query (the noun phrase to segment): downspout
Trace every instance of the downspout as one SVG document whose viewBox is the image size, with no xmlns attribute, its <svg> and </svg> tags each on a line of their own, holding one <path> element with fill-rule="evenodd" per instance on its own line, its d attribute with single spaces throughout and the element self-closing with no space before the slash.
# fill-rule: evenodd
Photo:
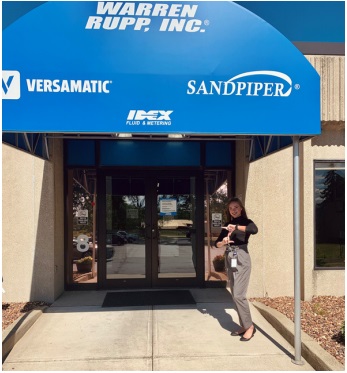
<svg viewBox="0 0 347 373">
<path fill-rule="evenodd" d="M 293 215 L 294 245 L 294 338 L 295 358 L 291 361 L 297 365 L 303 365 L 304 363 L 301 359 L 301 293 L 300 278 L 301 275 L 300 270 L 300 163 L 299 140 L 299 136 L 293 136 Z"/>
</svg>

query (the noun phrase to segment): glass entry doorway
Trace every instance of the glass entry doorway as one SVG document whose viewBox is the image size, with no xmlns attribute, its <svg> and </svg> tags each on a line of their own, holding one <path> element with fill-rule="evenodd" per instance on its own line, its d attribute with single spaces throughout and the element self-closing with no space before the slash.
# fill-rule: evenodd
<svg viewBox="0 0 347 373">
<path fill-rule="evenodd" d="M 134 172 L 126 175 L 106 173 L 103 178 L 102 188 L 105 193 L 100 202 L 101 221 L 99 233 L 100 239 L 105 240 L 104 265 L 101 271 L 103 286 L 108 287 L 140 287 L 191 286 L 196 285 L 198 276 L 196 228 L 197 224 L 196 215 L 197 207 L 196 188 L 198 175 L 179 176 L 171 173 L 155 172 L 147 172 L 143 174 Z"/>
</svg>

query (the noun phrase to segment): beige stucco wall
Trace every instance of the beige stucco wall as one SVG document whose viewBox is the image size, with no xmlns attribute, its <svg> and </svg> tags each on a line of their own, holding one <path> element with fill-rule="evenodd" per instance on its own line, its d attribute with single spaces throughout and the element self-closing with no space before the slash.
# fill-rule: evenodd
<svg viewBox="0 0 347 373">
<path fill-rule="evenodd" d="M 236 193 L 245 203 L 248 215 L 258 225 L 259 231 L 257 235 L 251 237 L 249 247 L 252 260 L 252 273 L 248 293 L 248 297 L 260 297 L 293 296 L 294 288 L 294 259 L 293 236 L 293 163 L 292 146 L 248 164 L 247 153 L 249 146 L 245 143 L 238 142 L 236 154 L 237 161 L 236 182 Z M 344 126 L 331 124 L 323 127 L 321 136 L 303 142 L 300 147 L 301 207 L 301 264 L 302 298 L 307 300 L 316 295 L 330 295 L 341 296 L 345 294 L 345 270 L 314 270 L 314 160 L 345 160 L 344 131 Z"/>
<path fill-rule="evenodd" d="M 257 235 L 251 236 L 249 246 L 252 263 L 252 274 L 248 292 L 249 297 L 260 297 L 267 296 L 272 297 L 293 294 L 293 273 L 294 269 L 293 252 L 293 208 L 292 187 L 293 183 L 291 159 L 292 155 L 291 149 L 286 149 L 251 163 L 247 166 L 247 150 L 249 146 L 245 143 L 238 142 L 236 154 L 237 161 L 236 194 L 244 201 L 248 216 L 257 224 L 259 231 Z M 241 164 L 245 164 L 245 170 L 242 169 Z M 239 177 L 241 172 L 243 177 Z"/>
<path fill-rule="evenodd" d="M 249 164 L 248 160 L 249 142 L 244 143 L 238 142 L 236 153 L 236 195 L 240 196 L 246 204 L 249 215 L 258 224 L 259 233 L 250 240 L 250 249 L 253 265 L 252 274 L 248 296 L 268 296 L 272 297 L 285 295 L 293 296 L 294 286 L 293 229 L 293 170 L 292 147 L 277 152 Z M 345 270 L 314 270 L 314 160 L 345 160 L 345 60 L 344 56 L 306 56 L 309 61 L 319 73 L 321 80 L 321 112 L 322 134 L 310 140 L 304 141 L 300 146 L 301 204 L 301 261 L 302 295 L 303 299 L 310 299 L 315 295 L 336 295 L 340 296 L 345 294 Z"/>
<path fill-rule="evenodd" d="M 314 185 L 313 179 L 314 177 L 314 160 L 345 160 L 345 130 L 342 124 L 333 123 L 322 127 L 322 135 L 318 137 L 303 143 L 303 164 L 304 170 L 303 177 L 304 193 L 303 191 L 304 209 L 304 231 L 303 242 L 305 250 L 304 253 L 304 267 L 305 299 L 309 299 L 314 295 L 335 295 L 340 296 L 345 294 L 345 270 L 313 270 L 314 254 Z"/>
<path fill-rule="evenodd" d="M 17 302 L 21 301 L 38 300 L 52 302 L 64 290 L 64 255 L 63 192 L 62 141 L 52 141 L 50 145 L 52 160 L 47 161 L 5 144 L 2 145 L 2 241 L 3 287 L 5 291 L 3 295 L 3 301 Z"/>
<path fill-rule="evenodd" d="M 63 293 L 65 284 L 64 283 L 64 270 L 65 266 L 64 261 L 64 241 L 65 237 L 64 222 L 64 208 L 65 204 L 64 183 L 64 173 L 63 142 L 62 140 L 55 139 L 51 142 L 52 154 L 52 158 L 54 165 L 54 191 L 55 189 L 54 202 L 55 207 L 54 214 L 55 223 L 54 240 L 54 261 L 55 265 L 54 270 L 54 300 Z"/>
<path fill-rule="evenodd" d="M 320 97 L 321 113 L 321 119 L 322 123 L 334 122 L 336 123 L 345 121 L 345 56 L 311 55 L 305 56 L 318 73 L 320 77 L 320 81 L 321 93 Z"/>
</svg>

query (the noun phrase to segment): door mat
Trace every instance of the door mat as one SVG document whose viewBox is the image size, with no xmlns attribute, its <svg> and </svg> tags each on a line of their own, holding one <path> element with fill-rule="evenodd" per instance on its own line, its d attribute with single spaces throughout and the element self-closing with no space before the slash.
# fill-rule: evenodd
<svg viewBox="0 0 347 373">
<path fill-rule="evenodd" d="M 170 290 L 168 291 L 140 291 L 118 292 L 108 292 L 105 297 L 102 307 L 116 307 L 139 306 L 169 305 L 197 304 L 196 303 L 189 290 Z"/>
</svg>

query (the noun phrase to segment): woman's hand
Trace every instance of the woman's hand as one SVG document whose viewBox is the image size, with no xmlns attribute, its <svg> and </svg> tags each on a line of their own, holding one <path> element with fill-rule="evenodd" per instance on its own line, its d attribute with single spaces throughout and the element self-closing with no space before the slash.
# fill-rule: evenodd
<svg viewBox="0 0 347 373">
<path fill-rule="evenodd" d="M 235 241 L 231 241 L 229 235 L 227 237 L 223 238 L 222 243 L 223 241 L 223 245 L 226 245 L 230 243 L 232 243 Z"/>
<path fill-rule="evenodd" d="M 230 224 L 226 227 L 230 233 L 234 232 L 236 228 L 236 225 Z"/>
</svg>

